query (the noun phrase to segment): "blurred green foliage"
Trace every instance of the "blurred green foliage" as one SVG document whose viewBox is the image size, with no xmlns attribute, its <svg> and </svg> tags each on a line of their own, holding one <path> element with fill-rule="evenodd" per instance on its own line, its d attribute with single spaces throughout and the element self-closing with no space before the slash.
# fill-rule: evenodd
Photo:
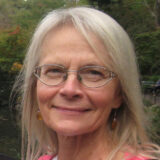
<svg viewBox="0 0 160 160">
<path fill-rule="evenodd" d="M 0 125 L 1 129 L 0 136 L 0 153 L 2 153 L 10 157 L 12 157 L 16 159 L 16 160 L 20 159 L 20 151 L 21 141 L 20 130 L 16 122 L 15 115 L 14 117 L 14 112 L 10 112 L 12 111 L 8 109 L 10 108 L 0 108 Z"/>
<path fill-rule="evenodd" d="M 153 81 L 154 83 L 158 81 L 160 79 L 160 75 L 151 75 L 153 76 L 147 75 L 145 75 L 141 78 L 145 81 Z"/>
<path fill-rule="evenodd" d="M 122 3 L 111 3 L 110 5 L 106 6 L 104 4 L 103 9 L 103 10 L 110 14 L 113 17 L 118 21 L 129 34 L 131 37 L 132 38 L 137 34 L 151 31 L 155 30 L 155 24 L 154 19 L 146 7 L 143 2 L 143 0 L 123 0 Z"/>
<path fill-rule="evenodd" d="M 149 117 L 149 121 L 148 126 L 149 126 L 148 129 L 148 133 L 150 137 L 154 143 L 160 144 L 160 106 L 156 105 L 152 105 L 146 108 L 146 113 Z"/>
<path fill-rule="evenodd" d="M 22 29 L 20 26 L 16 26 L 14 27 L 6 30 L 6 29 L 1 30 L 0 39 L 0 69 L 1 71 L 10 72 L 11 70 L 11 68 L 14 62 L 17 62 L 22 63 L 23 61 L 24 56 L 25 52 L 26 49 L 25 49 L 29 41 L 29 37 L 30 35 L 26 29 Z"/>
<path fill-rule="evenodd" d="M 137 34 L 136 34 L 134 39 L 135 43 L 138 60 L 140 69 L 142 75 L 160 75 L 160 28 L 159 30 Z"/>
</svg>

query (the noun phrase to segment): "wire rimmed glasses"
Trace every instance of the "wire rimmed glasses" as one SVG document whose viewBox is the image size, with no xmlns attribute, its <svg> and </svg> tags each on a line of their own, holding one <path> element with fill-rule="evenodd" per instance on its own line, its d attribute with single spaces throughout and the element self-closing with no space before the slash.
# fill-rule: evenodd
<svg viewBox="0 0 160 160">
<path fill-rule="evenodd" d="M 106 68 L 102 66 L 86 66 L 82 67 L 78 70 L 68 70 L 63 66 L 56 64 L 43 64 L 45 65 L 37 66 L 34 71 L 34 75 L 43 83 L 48 86 L 56 86 L 61 84 L 67 80 L 69 73 L 74 72 L 77 74 L 77 79 L 85 86 L 91 88 L 97 88 L 103 86 L 113 79 L 116 76 L 115 73 L 114 73 L 110 71 Z"/>
</svg>

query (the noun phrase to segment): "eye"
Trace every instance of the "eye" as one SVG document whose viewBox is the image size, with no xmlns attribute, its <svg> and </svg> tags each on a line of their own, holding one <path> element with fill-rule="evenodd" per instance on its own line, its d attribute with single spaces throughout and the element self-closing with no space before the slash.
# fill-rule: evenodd
<svg viewBox="0 0 160 160">
<path fill-rule="evenodd" d="M 85 68 L 80 71 L 80 75 L 82 78 L 82 79 L 90 81 L 98 81 L 106 78 L 107 72 L 106 73 L 105 69 L 96 67 L 97 68 L 92 68 L 94 67 L 90 68 Z"/>
<path fill-rule="evenodd" d="M 99 75 L 99 76 L 103 76 L 103 73 L 101 71 L 93 70 L 88 70 L 88 74 Z"/>
<path fill-rule="evenodd" d="M 65 73 L 64 69 L 60 67 L 56 66 L 43 66 L 42 69 L 42 73 L 44 76 L 51 77 L 55 78 L 63 76 Z"/>
<path fill-rule="evenodd" d="M 61 69 L 57 68 L 51 68 L 45 71 L 48 73 L 59 73 L 63 72 Z"/>
</svg>

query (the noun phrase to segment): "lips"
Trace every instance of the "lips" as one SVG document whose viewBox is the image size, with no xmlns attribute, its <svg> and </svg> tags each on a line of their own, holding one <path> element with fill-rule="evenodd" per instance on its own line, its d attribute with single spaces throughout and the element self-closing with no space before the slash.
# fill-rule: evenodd
<svg viewBox="0 0 160 160">
<path fill-rule="evenodd" d="M 89 108 L 76 108 L 78 107 L 73 108 L 61 106 L 53 106 L 54 109 L 65 112 L 77 112 L 81 113 L 91 111 L 91 109 Z"/>
</svg>

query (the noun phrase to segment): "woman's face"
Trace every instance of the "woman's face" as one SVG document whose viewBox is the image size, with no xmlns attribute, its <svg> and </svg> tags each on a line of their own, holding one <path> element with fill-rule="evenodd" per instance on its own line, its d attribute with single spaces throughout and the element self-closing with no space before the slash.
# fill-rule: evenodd
<svg viewBox="0 0 160 160">
<path fill-rule="evenodd" d="M 44 122 L 48 127 L 54 130 L 59 134 L 72 136 L 84 134 L 92 132 L 98 129 L 106 129 L 106 124 L 111 111 L 114 108 L 118 108 L 121 103 L 121 98 L 119 94 L 119 84 L 117 78 L 114 78 L 108 83 L 102 87 L 98 88 L 88 88 L 82 85 L 78 80 L 75 72 L 70 72 L 67 79 L 63 84 L 56 86 L 48 86 L 42 83 L 38 79 L 36 89 L 38 105 Z M 84 66 L 90 65 L 94 65 L 103 66 L 101 62 L 96 56 L 94 52 L 82 35 L 71 26 L 67 26 L 55 29 L 50 32 L 45 39 L 42 46 L 42 54 L 40 60 L 39 65 L 50 64 L 59 64 L 63 66 L 69 70 L 77 70 Z M 103 49 L 100 42 L 93 36 L 95 43 L 102 51 Z"/>
</svg>

